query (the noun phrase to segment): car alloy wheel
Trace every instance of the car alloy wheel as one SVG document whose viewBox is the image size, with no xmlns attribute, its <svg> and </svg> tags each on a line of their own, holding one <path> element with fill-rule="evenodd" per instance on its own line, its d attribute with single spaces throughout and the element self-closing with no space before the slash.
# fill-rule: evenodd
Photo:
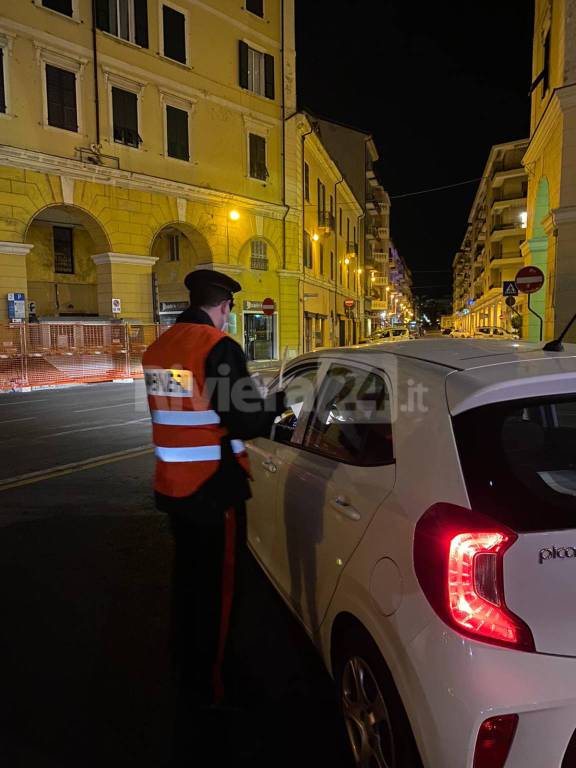
<svg viewBox="0 0 576 768">
<path fill-rule="evenodd" d="M 392 726 L 385 700 L 377 681 L 367 662 L 358 656 L 353 656 L 347 660 L 342 672 L 341 685 L 341 706 L 355 761 L 359 768 L 396 768 L 395 746 Z"/>
</svg>

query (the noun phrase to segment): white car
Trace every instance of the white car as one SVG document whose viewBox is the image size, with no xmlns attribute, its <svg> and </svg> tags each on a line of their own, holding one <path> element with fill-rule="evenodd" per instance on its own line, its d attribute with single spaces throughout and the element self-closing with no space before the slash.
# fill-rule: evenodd
<svg viewBox="0 0 576 768">
<path fill-rule="evenodd" d="M 408 328 L 402 327 L 391 327 L 375 332 L 371 338 L 373 342 L 380 343 L 380 342 L 397 341 L 405 341 L 413 338 Z"/>
<path fill-rule="evenodd" d="M 461 329 L 454 329 L 450 332 L 450 336 L 453 338 L 468 338 L 471 336 L 468 332 Z"/>
<path fill-rule="evenodd" d="M 255 481 L 249 509 L 249 541 L 254 554 L 276 588 L 311 636 L 336 682 L 356 764 L 362 768 L 564 768 L 576 766 L 576 619 L 571 612 L 576 602 L 576 345 L 566 345 L 566 352 L 550 353 L 525 343 L 441 339 L 309 353 L 291 362 L 283 377 L 290 408 L 277 423 L 271 439 L 255 439 L 249 447 Z"/>
<path fill-rule="evenodd" d="M 486 338 L 504 340 L 519 339 L 518 333 L 509 331 L 504 328 L 496 326 L 484 326 L 476 328 L 473 334 L 473 338 Z"/>
</svg>

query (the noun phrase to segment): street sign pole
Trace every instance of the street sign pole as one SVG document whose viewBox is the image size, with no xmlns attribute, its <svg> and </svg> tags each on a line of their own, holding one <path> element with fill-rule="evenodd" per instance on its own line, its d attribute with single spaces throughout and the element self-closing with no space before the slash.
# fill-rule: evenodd
<svg viewBox="0 0 576 768">
<path fill-rule="evenodd" d="M 539 320 L 540 326 L 539 339 L 541 343 L 543 334 L 543 319 L 533 308 L 532 310 L 530 299 L 531 301 L 531 292 L 528 295 L 528 306 L 529 312 L 535 316 Z"/>
</svg>

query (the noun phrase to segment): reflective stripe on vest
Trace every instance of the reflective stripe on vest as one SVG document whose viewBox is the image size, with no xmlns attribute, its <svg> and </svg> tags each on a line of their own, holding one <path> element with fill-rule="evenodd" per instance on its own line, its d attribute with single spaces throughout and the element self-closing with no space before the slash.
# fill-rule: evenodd
<svg viewBox="0 0 576 768">
<path fill-rule="evenodd" d="M 156 424 L 171 426 L 204 426 L 220 424 L 220 418 L 216 412 L 212 410 L 200 411 L 179 411 L 153 410 L 151 412 L 152 422 Z"/>
<path fill-rule="evenodd" d="M 157 446 L 155 448 L 155 455 L 161 461 L 170 463 L 183 462 L 219 461 L 221 457 L 221 450 L 220 446 L 210 446 L 182 447 L 172 448 Z M 231 443 L 234 454 L 242 453 L 247 449 L 241 440 L 232 440 Z"/>
</svg>

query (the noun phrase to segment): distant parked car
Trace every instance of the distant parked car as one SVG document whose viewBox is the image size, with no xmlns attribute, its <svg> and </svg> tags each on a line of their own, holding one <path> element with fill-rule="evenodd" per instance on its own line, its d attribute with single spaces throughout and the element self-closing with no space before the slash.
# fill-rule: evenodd
<svg viewBox="0 0 576 768">
<path fill-rule="evenodd" d="M 405 327 L 396 327 L 392 328 L 388 328 L 375 332 L 371 337 L 372 342 L 405 341 L 414 338 L 409 329 Z"/>
<path fill-rule="evenodd" d="M 453 329 L 449 335 L 453 338 L 469 338 L 470 334 L 462 329 Z"/>
<path fill-rule="evenodd" d="M 519 339 L 519 335 L 515 332 L 509 331 L 501 327 L 493 326 L 483 326 L 477 328 L 473 334 L 472 338 L 484 338 L 510 340 Z"/>
<path fill-rule="evenodd" d="M 451 334 L 454 329 L 450 328 L 445 328 L 441 330 L 442 335 L 447 336 L 451 335 Z"/>
</svg>

